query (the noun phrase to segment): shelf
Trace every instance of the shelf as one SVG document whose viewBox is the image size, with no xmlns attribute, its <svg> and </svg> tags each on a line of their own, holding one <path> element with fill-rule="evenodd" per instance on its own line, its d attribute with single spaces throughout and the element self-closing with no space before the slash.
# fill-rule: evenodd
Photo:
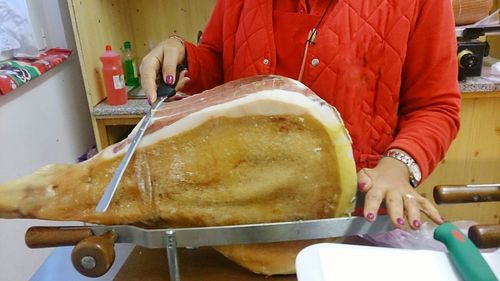
<svg viewBox="0 0 500 281">
<path fill-rule="evenodd" d="M 464 81 L 460 81 L 460 91 L 464 94 L 471 93 L 478 94 L 483 93 L 500 92 L 500 76 L 496 76 L 491 74 L 491 65 L 499 60 L 489 57 L 491 58 L 485 58 L 485 64 L 482 69 L 482 75 L 479 77 L 467 77 Z"/>
<path fill-rule="evenodd" d="M 136 116 L 141 116 L 146 114 L 149 110 L 150 106 L 146 99 L 129 99 L 126 105 L 111 105 L 107 104 L 105 100 L 100 103 L 93 108 L 93 115 L 96 119 L 100 119 L 113 117 Z"/>
<path fill-rule="evenodd" d="M 58 48 L 52 48 L 41 53 L 35 58 L 15 58 L 0 62 L 0 95 L 5 95 L 12 92 L 22 86 L 56 67 L 68 59 L 72 52 L 71 50 Z"/>
</svg>

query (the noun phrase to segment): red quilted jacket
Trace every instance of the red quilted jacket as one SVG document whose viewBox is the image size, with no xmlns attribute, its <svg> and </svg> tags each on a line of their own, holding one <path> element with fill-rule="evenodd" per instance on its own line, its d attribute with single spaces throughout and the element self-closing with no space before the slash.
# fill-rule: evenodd
<svg viewBox="0 0 500 281">
<path fill-rule="evenodd" d="M 441 159 L 457 132 L 459 125 L 460 96 L 457 79 L 456 44 L 453 16 L 450 1 L 439 0 L 338 0 L 326 16 L 316 39 L 316 44 L 310 47 L 306 61 L 311 62 L 315 58 L 321 62 L 317 65 L 307 64 L 302 82 L 339 111 L 352 137 L 354 153 L 358 169 L 375 166 L 381 156 L 388 148 L 399 148 L 409 153 L 418 163 L 422 171 L 423 178 L 427 177 Z M 272 0 L 218 0 L 199 47 L 186 42 L 190 81 L 185 91 L 196 93 L 234 79 L 261 74 L 273 74 L 276 67 L 276 51 L 272 17 L 273 13 Z"/>
</svg>

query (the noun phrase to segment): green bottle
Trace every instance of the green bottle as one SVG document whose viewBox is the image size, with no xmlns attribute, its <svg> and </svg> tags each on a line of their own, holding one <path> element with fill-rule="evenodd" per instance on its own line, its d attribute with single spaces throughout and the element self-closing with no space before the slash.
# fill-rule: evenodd
<svg viewBox="0 0 500 281">
<path fill-rule="evenodd" d="M 124 73 L 125 79 L 125 83 L 126 85 L 134 88 L 138 87 L 140 83 L 139 81 L 137 69 L 136 65 L 132 51 L 131 43 L 127 40 L 125 43 L 124 41 L 123 58 L 122 62 Z"/>
</svg>

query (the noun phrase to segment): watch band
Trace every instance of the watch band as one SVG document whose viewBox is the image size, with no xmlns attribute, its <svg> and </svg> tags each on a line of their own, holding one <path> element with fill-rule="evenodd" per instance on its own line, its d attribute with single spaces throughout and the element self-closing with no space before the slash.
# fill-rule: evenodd
<svg viewBox="0 0 500 281">
<path fill-rule="evenodd" d="M 395 150 L 390 150 L 386 152 L 384 156 L 393 158 L 401 162 L 407 166 L 409 171 L 410 177 L 409 179 L 410 183 L 413 187 L 416 187 L 419 183 L 421 179 L 421 174 L 419 166 L 413 158 L 407 154 L 403 152 Z"/>
</svg>

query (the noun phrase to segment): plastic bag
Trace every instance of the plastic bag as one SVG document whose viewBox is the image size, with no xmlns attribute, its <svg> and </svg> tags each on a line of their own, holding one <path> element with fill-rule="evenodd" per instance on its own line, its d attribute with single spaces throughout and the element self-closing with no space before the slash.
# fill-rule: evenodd
<svg viewBox="0 0 500 281">
<path fill-rule="evenodd" d="M 12 56 L 17 57 L 36 57 L 39 53 L 28 14 L 27 9 L 23 12 L 12 4 L 11 2 L 4 0 L 0 0 L 0 54 L 4 58 Z"/>
<path fill-rule="evenodd" d="M 446 246 L 433 238 L 434 231 L 437 226 L 436 224 L 427 222 L 422 224 L 421 228 L 418 230 L 410 230 L 408 231 L 397 229 L 387 232 L 377 233 L 362 235 L 361 237 L 378 246 L 394 248 L 409 249 L 434 250 L 436 251 L 447 252 Z M 459 228 L 463 233 L 467 234 L 470 227 L 478 223 L 471 221 L 457 221 L 452 223 Z M 485 249 L 480 252 L 488 252 L 492 249 Z"/>
</svg>

